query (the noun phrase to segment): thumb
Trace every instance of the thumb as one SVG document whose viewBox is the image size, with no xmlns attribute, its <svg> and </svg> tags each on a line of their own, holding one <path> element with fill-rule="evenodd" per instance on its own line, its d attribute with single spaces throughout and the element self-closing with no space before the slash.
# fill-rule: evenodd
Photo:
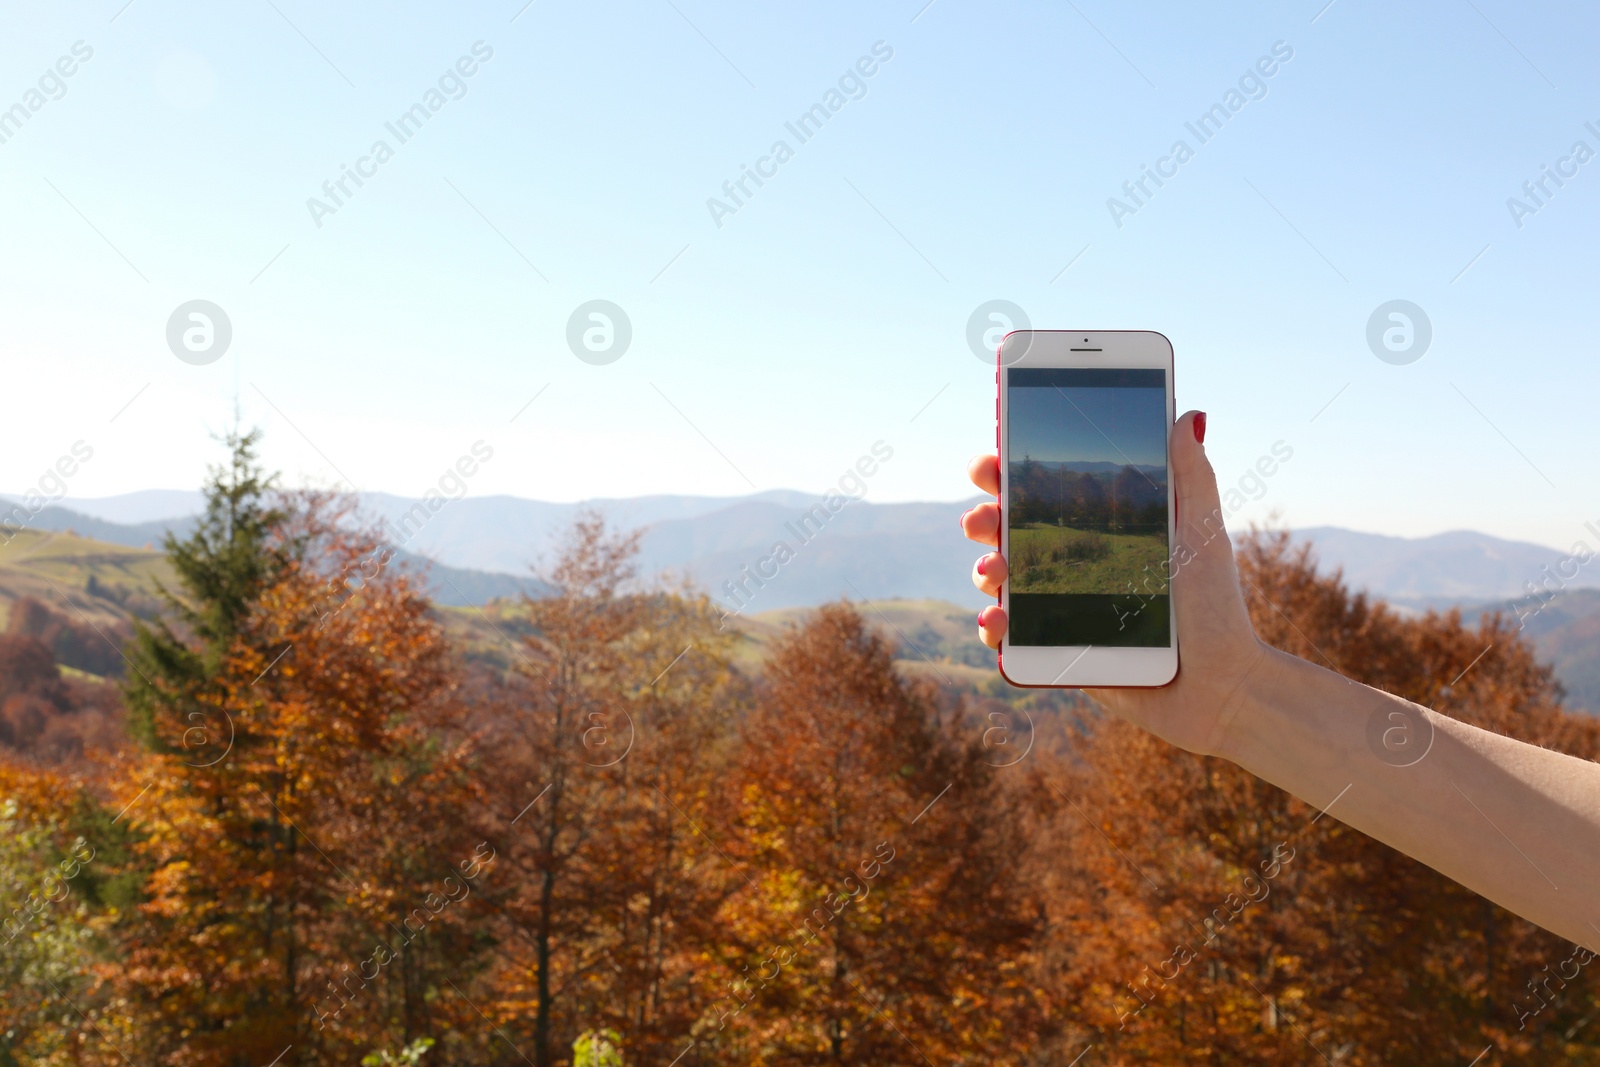
<svg viewBox="0 0 1600 1067">
<path fill-rule="evenodd" d="M 1196 553 L 1210 549 L 1231 553 L 1224 526 L 1224 519 L 1215 473 L 1206 455 L 1203 443 L 1206 427 L 1206 413 L 1191 410 L 1180 417 L 1174 425 L 1170 445 L 1170 455 L 1177 501 L 1178 538 Z"/>
</svg>

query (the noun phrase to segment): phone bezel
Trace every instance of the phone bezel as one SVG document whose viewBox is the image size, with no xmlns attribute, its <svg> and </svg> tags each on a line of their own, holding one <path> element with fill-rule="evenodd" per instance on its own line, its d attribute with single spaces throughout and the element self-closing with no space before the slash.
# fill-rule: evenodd
<svg viewBox="0 0 1600 1067">
<path fill-rule="evenodd" d="M 1170 462 L 1171 427 L 1175 419 L 1174 353 L 1169 339 L 1154 331 L 1044 331 L 1032 330 L 1007 333 L 997 348 L 997 442 L 1001 487 L 1000 552 L 1009 559 L 1007 518 L 1010 496 L 1006 450 L 1008 419 L 1008 389 L 1004 371 L 1013 368 L 1108 368 L 1161 369 L 1165 371 L 1169 462 L 1167 486 L 1168 550 L 1176 544 L 1176 498 Z M 1180 663 L 1174 610 L 1171 647 L 1012 646 L 1008 632 L 999 649 L 999 669 L 1008 682 L 1019 687 L 1064 688 L 1160 687 L 1176 679 Z M 999 601 L 1010 617 L 1009 582 L 1001 588 Z M 1074 352 L 1074 348 L 1099 350 Z"/>
</svg>

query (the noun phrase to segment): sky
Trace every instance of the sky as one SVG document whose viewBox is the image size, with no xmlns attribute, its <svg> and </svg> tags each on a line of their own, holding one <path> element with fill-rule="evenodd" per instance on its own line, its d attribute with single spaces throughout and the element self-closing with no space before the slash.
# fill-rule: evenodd
<svg viewBox="0 0 1600 1067">
<path fill-rule="evenodd" d="M 1012 462 L 1026 454 L 1039 461 L 1053 463 L 1067 461 L 1166 466 L 1166 407 L 1164 390 L 1132 387 L 1013 387 L 1010 394 L 1010 433 Z"/>
<path fill-rule="evenodd" d="M 0 144 L 0 304 L 9 403 L 0 426 L 0 489 L 20 494 L 84 442 L 67 491 L 75 498 L 198 485 L 235 408 L 266 432 L 265 459 L 294 483 L 419 495 L 476 446 L 490 449 L 469 490 L 561 501 L 655 493 L 735 495 L 777 487 L 820 492 L 880 440 L 894 451 L 867 491 L 877 502 L 969 497 L 965 460 L 993 443 L 993 369 L 973 349 L 1017 316 L 987 314 L 1001 300 L 1038 328 L 1157 329 L 1174 343 L 1178 408 L 1208 411 L 1208 451 L 1225 487 L 1278 447 L 1293 453 L 1238 522 L 1329 525 L 1412 537 L 1462 527 L 1566 548 L 1600 515 L 1600 474 L 1588 449 L 1600 366 L 1595 358 L 1593 249 L 1600 234 L 1600 99 L 1591 49 L 1600 15 L 1577 4 L 1444 0 L 1397 7 L 1364 0 L 1213 6 L 895 1 L 774 6 L 683 0 L 360 5 L 66 0 L 10 7 L 0 39 L 0 108 L 22 105 Z M 187 317 L 197 299 L 227 315 L 227 350 L 217 326 Z M 388 129 L 418 103 L 421 129 Z"/>
</svg>

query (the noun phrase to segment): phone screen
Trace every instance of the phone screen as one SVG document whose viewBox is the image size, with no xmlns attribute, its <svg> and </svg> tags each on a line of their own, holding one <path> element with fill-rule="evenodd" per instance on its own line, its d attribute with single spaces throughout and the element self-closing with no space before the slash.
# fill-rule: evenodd
<svg viewBox="0 0 1600 1067">
<path fill-rule="evenodd" d="M 1162 647 L 1171 646 L 1167 439 L 1169 418 L 1165 369 L 1013 368 L 1007 370 L 1007 530 L 1009 577 L 1009 639 L 1012 645 Z"/>
</svg>

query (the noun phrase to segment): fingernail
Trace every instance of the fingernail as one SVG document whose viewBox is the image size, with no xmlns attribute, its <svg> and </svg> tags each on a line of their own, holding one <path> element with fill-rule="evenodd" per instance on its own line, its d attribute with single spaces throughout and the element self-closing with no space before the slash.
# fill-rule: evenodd
<svg viewBox="0 0 1600 1067">
<path fill-rule="evenodd" d="M 976 564 L 977 573 L 981 576 L 985 575 L 986 571 L 986 557 L 981 557 Z"/>
<path fill-rule="evenodd" d="M 1205 439 L 1206 425 L 1207 416 L 1205 412 L 1198 412 L 1193 422 L 1194 434 L 1197 442 L 1203 444 Z"/>
<path fill-rule="evenodd" d="M 965 521 L 967 515 L 969 515 L 972 509 L 970 508 L 963 512 L 958 521 L 964 533 Z"/>
<path fill-rule="evenodd" d="M 985 612 L 986 613 L 987 608 L 979 612 L 977 616 L 978 625 L 982 629 Z"/>
</svg>

